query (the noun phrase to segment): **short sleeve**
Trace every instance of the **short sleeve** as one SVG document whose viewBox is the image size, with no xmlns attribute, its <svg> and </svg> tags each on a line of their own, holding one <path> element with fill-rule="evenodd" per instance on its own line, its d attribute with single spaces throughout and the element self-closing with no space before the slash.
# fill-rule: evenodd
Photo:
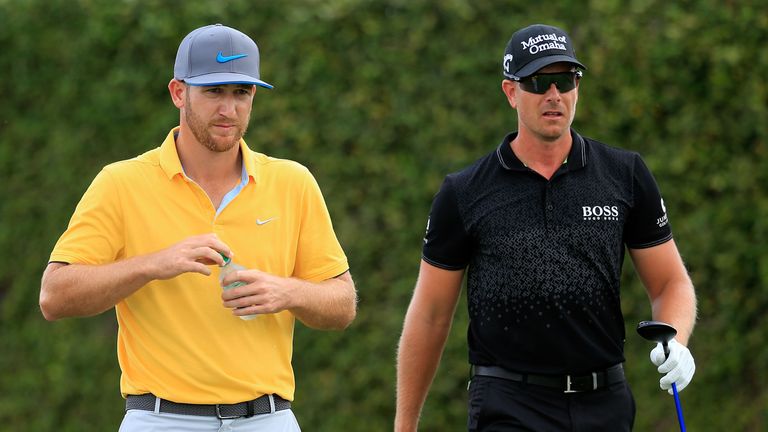
<svg viewBox="0 0 768 432">
<path fill-rule="evenodd" d="M 470 252 L 470 239 L 462 220 L 456 197 L 456 192 L 452 184 L 451 177 L 447 176 L 440 189 L 434 198 L 427 223 L 427 228 L 423 246 L 422 257 L 425 261 L 437 267 L 449 270 L 457 270 L 465 268 L 469 264 Z"/>
<path fill-rule="evenodd" d="M 303 190 L 301 196 L 301 218 L 296 260 L 293 276 L 309 281 L 318 282 L 340 275 L 349 269 L 348 261 L 336 236 L 333 228 L 331 218 L 319 186 L 313 176 L 306 170 L 303 184 Z"/>
<path fill-rule="evenodd" d="M 87 264 L 103 264 L 115 261 L 123 250 L 125 242 L 123 227 L 123 219 L 118 188 L 109 170 L 104 168 L 95 178 L 80 200 L 70 220 L 68 227 L 57 242 L 50 257 L 50 261 Z"/>
<path fill-rule="evenodd" d="M 664 202 L 657 184 L 650 171 L 639 155 L 636 154 L 633 169 L 633 204 L 624 231 L 625 242 L 628 247 L 636 249 L 652 247 L 672 239 L 672 232 Z"/>
</svg>

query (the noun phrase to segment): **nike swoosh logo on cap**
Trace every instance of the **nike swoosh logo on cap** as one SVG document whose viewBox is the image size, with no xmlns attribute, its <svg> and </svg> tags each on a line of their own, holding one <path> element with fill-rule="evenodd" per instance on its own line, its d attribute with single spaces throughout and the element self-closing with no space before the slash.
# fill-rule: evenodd
<svg viewBox="0 0 768 432">
<path fill-rule="evenodd" d="M 224 56 L 222 51 L 219 51 L 216 58 L 216 61 L 220 63 L 224 63 L 237 59 L 245 57 L 247 57 L 247 54 L 238 54 L 230 56 Z"/>
</svg>

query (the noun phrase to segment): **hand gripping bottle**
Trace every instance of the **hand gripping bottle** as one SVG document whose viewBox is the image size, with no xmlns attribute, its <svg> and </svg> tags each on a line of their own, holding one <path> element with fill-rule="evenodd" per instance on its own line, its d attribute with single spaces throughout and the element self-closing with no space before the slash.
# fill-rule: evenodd
<svg viewBox="0 0 768 432">
<path fill-rule="evenodd" d="M 219 278 L 220 284 L 225 277 L 231 273 L 241 270 L 248 270 L 243 266 L 233 262 L 230 258 L 222 254 L 221 255 L 224 260 L 224 264 L 220 268 L 220 273 Z M 223 287 L 224 291 L 225 290 L 245 285 L 247 283 L 240 281 L 235 281 Z M 246 320 L 251 320 L 257 317 L 257 314 L 248 315 L 240 316 L 241 319 Z"/>
</svg>

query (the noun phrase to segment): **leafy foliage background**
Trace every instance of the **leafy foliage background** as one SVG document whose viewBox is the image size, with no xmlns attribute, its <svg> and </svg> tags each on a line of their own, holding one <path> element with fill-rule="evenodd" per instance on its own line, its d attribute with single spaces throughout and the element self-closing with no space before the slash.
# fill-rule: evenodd
<svg viewBox="0 0 768 432">
<path fill-rule="evenodd" d="M 166 92 L 180 38 L 198 26 L 220 21 L 252 35 L 262 50 L 262 75 L 276 89 L 257 93 L 248 140 L 252 148 L 309 165 L 322 187 L 340 239 L 348 254 L 361 299 L 358 320 L 344 333 L 318 332 L 297 326 L 295 357 L 298 387 L 295 411 L 305 431 L 383 431 L 392 429 L 396 345 L 417 272 L 426 213 L 444 175 L 465 166 L 494 147 L 517 120 L 500 92 L 500 60 L 511 32 L 534 21 L 563 26 L 575 40 L 579 58 L 590 68 L 582 82 L 575 128 L 588 137 L 641 152 L 661 185 L 677 241 L 698 289 L 701 317 L 690 346 L 698 363 L 695 380 L 681 395 L 689 429 L 703 431 L 762 431 L 768 429 L 768 340 L 768 245 L 768 126 L 768 16 L 761 1 L 564 0 L 559 2 L 427 0 L 205 0 L 193 2 L 150 0 L 0 0 L 0 252 L 0 423 L 10 430 L 51 431 L 116 431 L 122 416 L 113 314 L 47 323 L 37 309 L 39 281 L 50 251 L 86 187 L 102 165 L 155 148 L 179 118 Z M 651 346 L 634 333 L 636 323 L 651 316 L 644 290 L 627 263 L 622 297 L 626 316 L 627 373 L 637 401 L 636 431 L 676 430 L 673 399 L 657 388 L 658 376 L 646 357 Z M 466 307 L 463 301 L 423 414 L 422 431 L 464 431 L 467 366 L 465 343 Z"/>
</svg>

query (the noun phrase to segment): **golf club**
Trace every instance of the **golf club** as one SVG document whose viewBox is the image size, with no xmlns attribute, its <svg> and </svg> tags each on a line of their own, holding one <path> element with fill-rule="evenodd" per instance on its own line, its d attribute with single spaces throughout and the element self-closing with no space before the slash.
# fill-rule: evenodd
<svg viewBox="0 0 768 432">
<path fill-rule="evenodd" d="M 668 342 L 675 336 L 677 332 L 675 328 L 666 323 L 658 321 L 641 321 L 636 328 L 639 335 L 647 340 L 661 343 L 663 347 L 665 358 L 668 358 L 669 352 Z M 681 432 L 686 431 L 681 405 L 677 388 L 675 383 L 672 383 L 672 386 L 679 424 Z"/>
</svg>

